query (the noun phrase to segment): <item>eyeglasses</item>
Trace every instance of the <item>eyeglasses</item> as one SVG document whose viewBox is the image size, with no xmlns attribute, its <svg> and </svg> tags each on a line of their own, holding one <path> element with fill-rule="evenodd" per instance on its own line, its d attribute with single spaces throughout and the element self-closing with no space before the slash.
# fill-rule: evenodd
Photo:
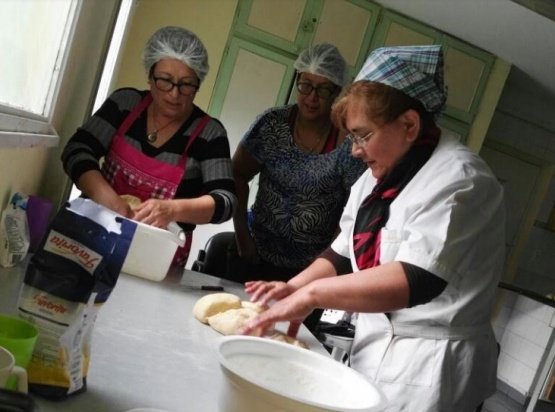
<svg viewBox="0 0 555 412">
<path fill-rule="evenodd" d="M 352 142 L 354 144 L 355 144 L 360 147 L 365 147 L 367 143 L 370 138 L 375 132 L 377 130 L 374 130 L 363 136 L 358 136 L 353 133 L 346 134 L 346 138 Z"/>
<path fill-rule="evenodd" d="M 184 82 L 180 83 L 175 83 L 170 80 L 165 78 L 157 77 L 153 75 L 152 77 L 154 80 L 156 86 L 159 90 L 168 92 L 172 91 L 174 87 L 177 87 L 180 94 L 187 96 L 193 95 L 199 88 L 199 86 L 194 84 Z"/>
<path fill-rule="evenodd" d="M 329 99 L 336 90 L 331 88 L 322 86 L 314 87 L 312 84 L 304 82 L 300 82 L 296 84 L 296 86 L 298 91 L 302 94 L 309 95 L 314 89 L 318 97 L 324 99 Z"/>
</svg>

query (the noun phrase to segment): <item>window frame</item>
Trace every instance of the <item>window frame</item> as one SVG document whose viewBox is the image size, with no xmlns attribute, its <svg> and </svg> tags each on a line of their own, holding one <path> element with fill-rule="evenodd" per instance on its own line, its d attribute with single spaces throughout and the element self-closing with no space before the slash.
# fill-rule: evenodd
<svg viewBox="0 0 555 412">
<path fill-rule="evenodd" d="M 91 21 L 98 17 L 90 14 L 90 6 L 85 4 L 84 0 L 76 0 L 73 6 L 73 13 L 72 20 L 67 30 L 66 38 L 62 41 L 63 55 L 59 64 L 59 73 L 50 88 L 45 105 L 45 114 L 41 115 L 19 108 L 0 103 L 0 149 L 7 148 L 35 148 L 40 147 L 49 148 L 59 146 L 61 142 L 60 129 L 63 129 L 63 121 L 58 113 L 66 111 L 62 106 L 67 105 L 67 101 L 74 93 L 68 86 L 67 78 L 76 76 L 71 71 L 79 71 L 83 63 L 76 62 L 76 55 L 79 55 L 78 46 L 79 40 L 87 36 L 87 30 L 92 30 Z M 120 0 L 111 0 L 110 3 L 114 3 L 118 8 Z"/>
</svg>

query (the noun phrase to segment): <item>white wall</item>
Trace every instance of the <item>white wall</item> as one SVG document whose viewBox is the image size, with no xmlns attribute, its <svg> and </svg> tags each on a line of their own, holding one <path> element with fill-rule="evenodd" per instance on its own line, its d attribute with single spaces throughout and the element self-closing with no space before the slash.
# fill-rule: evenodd
<svg viewBox="0 0 555 412">
<path fill-rule="evenodd" d="M 533 385 L 536 376 L 543 366 L 542 362 L 547 350 L 550 350 L 550 340 L 553 333 L 553 323 L 555 316 L 555 309 L 513 292 L 499 289 L 505 296 L 504 303 L 493 325 L 497 341 L 499 342 L 501 350 L 498 363 L 498 379 L 512 389 L 507 390 L 506 394 L 523 404 L 525 397 L 533 392 Z M 503 390 L 504 386 L 499 385 L 499 389 Z"/>
</svg>

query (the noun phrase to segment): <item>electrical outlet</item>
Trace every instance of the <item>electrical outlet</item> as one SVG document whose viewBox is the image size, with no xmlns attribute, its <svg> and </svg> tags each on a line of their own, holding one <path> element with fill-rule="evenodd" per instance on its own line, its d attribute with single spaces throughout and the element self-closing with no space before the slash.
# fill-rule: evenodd
<svg viewBox="0 0 555 412">
<path fill-rule="evenodd" d="M 320 320 L 323 322 L 329 323 L 331 324 L 335 324 L 341 320 L 345 312 L 340 310 L 325 309 L 323 313 Z"/>
</svg>

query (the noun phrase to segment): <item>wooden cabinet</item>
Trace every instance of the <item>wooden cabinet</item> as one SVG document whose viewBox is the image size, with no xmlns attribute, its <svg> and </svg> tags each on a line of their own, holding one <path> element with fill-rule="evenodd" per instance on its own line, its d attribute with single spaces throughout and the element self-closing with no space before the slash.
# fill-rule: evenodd
<svg viewBox="0 0 555 412">
<path fill-rule="evenodd" d="M 347 62 L 353 77 L 357 74 L 366 58 L 372 36 L 379 15 L 380 7 L 366 0 L 326 0 L 324 1 L 315 1 L 313 10 L 315 23 L 314 35 L 310 38 L 310 45 L 325 42 L 333 43 L 339 50 Z"/>
<path fill-rule="evenodd" d="M 295 54 L 299 52 L 303 44 L 307 44 L 309 35 L 314 25 L 311 9 L 311 0 L 239 0 L 236 19 L 233 30 L 235 35 L 239 35 L 271 45 L 280 50 Z"/>
<path fill-rule="evenodd" d="M 447 35 L 443 35 L 441 42 L 444 48 L 445 66 L 445 81 L 448 88 L 448 99 L 445 114 L 468 123 L 472 122 L 476 113 L 494 61 L 494 56 L 486 52 L 471 46 Z"/>
<path fill-rule="evenodd" d="M 428 26 L 390 11 L 384 11 L 381 17 L 371 43 L 371 50 L 381 47 L 403 46 L 414 45 L 430 45 L 440 43 L 441 33 Z"/>
<path fill-rule="evenodd" d="M 295 74 L 293 64 L 299 53 L 311 44 L 330 42 L 338 48 L 348 63 L 352 77 L 359 70 L 365 59 L 380 8 L 376 5 L 364 0 L 240 0 L 238 6 L 235 20 L 211 100 L 209 113 L 222 121 L 228 132 L 232 153 L 242 137 L 258 114 L 268 108 L 294 102 L 296 94 L 292 91 Z"/>
<path fill-rule="evenodd" d="M 270 107 L 295 102 L 296 94 L 292 89 L 295 75 L 293 63 L 300 52 L 311 44 L 329 42 L 336 45 L 348 63 L 352 79 L 358 73 L 370 51 L 382 46 L 421 45 L 441 44 L 444 48 L 445 66 L 445 80 L 448 90 L 448 98 L 446 108 L 439 122 L 442 127 L 452 130 L 465 142 L 478 111 L 495 59 L 492 55 L 420 22 L 411 19 L 366 0 L 239 0 L 235 18 L 209 107 L 210 114 L 221 119 L 229 134 L 232 153 L 243 135 L 259 113 Z"/>
<path fill-rule="evenodd" d="M 358 71 L 365 59 L 372 35 L 380 10 L 380 6 L 365 0 L 240 0 L 233 34 L 255 42 L 260 42 L 296 56 L 309 45 L 325 42 L 330 42 L 338 48 L 346 60 L 352 72 Z"/>
<path fill-rule="evenodd" d="M 295 59 L 293 55 L 281 53 L 239 38 L 232 38 L 230 42 L 219 71 L 210 109 L 210 113 L 221 121 L 227 129 L 232 155 L 238 143 L 258 114 L 270 107 L 284 104 L 288 99 L 295 72 L 293 65 Z"/>
<path fill-rule="evenodd" d="M 495 57 L 488 53 L 438 31 L 424 24 L 390 11 L 385 11 L 381 17 L 371 43 L 371 50 L 384 46 L 421 45 L 441 44 L 444 50 L 445 66 L 445 80 L 448 90 L 448 97 L 446 109 L 443 114 L 468 124 L 472 123 L 475 115 Z"/>
</svg>

